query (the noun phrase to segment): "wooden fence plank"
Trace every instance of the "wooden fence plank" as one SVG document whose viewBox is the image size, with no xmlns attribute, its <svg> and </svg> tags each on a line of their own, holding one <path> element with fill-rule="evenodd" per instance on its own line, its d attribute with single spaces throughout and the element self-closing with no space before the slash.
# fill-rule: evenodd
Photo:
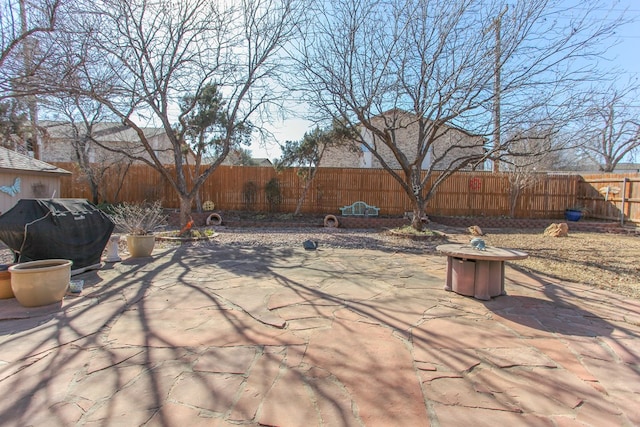
<svg viewBox="0 0 640 427">
<path fill-rule="evenodd" d="M 636 223 L 640 222 L 640 174 L 635 173 L 631 174 L 609 174 L 583 175 L 577 193 L 578 203 L 588 209 L 590 216 L 600 219 Z"/>
<path fill-rule="evenodd" d="M 588 208 L 591 218 L 640 223 L 640 173 L 619 175 L 613 174 L 586 175 L 556 174 L 543 174 L 533 187 L 522 192 L 516 206 L 515 218 L 562 218 L 565 209 L 580 205 Z M 338 208 L 360 200 L 380 208 L 380 214 L 397 216 L 412 210 L 410 202 L 400 185 L 389 173 L 381 169 L 361 169 L 321 168 L 313 181 L 301 210 L 305 213 L 338 214 Z M 202 202 L 209 200 L 214 202 L 217 210 L 250 210 L 265 212 L 270 209 L 264 187 L 272 178 L 278 181 L 281 192 L 281 203 L 274 208 L 281 212 L 294 212 L 305 185 L 294 167 L 279 172 L 268 167 L 220 166 L 206 181 L 199 194 Z M 507 175 L 488 172 L 458 172 L 443 182 L 427 205 L 427 214 L 446 216 L 478 216 L 497 217 L 510 215 L 509 184 Z M 106 201 L 111 203 L 161 200 L 165 208 L 179 208 L 179 198 L 158 172 L 145 165 L 131 165 L 127 170 L 108 170 L 100 184 Z M 54 163 L 60 167 L 73 172 L 72 177 L 62 177 L 61 197 L 85 198 L 92 200 L 88 184 L 74 163 Z M 436 175 L 431 178 L 430 183 L 436 179 Z"/>
</svg>

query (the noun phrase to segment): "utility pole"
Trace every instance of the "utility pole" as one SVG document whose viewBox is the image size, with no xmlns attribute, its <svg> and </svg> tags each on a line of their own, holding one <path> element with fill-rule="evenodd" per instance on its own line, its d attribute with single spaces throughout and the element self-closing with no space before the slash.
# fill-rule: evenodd
<svg viewBox="0 0 640 427">
<path fill-rule="evenodd" d="M 487 31 L 489 31 L 492 27 L 495 31 L 495 46 L 494 53 L 495 57 L 494 70 L 494 92 L 493 115 L 493 140 L 494 152 L 496 156 L 493 161 L 493 172 L 495 173 L 499 172 L 499 151 L 501 144 L 501 123 L 500 110 L 501 88 L 501 22 L 504 15 L 508 10 L 508 5 L 506 5 L 504 9 L 494 21 Z"/>
<path fill-rule="evenodd" d="M 36 95 L 30 93 L 27 97 L 27 102 L 32 135 L 31 140 L 31 148 L 36 159 L 40 159 L 42 154 L 41 140 L 38 128 L 38 112 Z M 25 80 L 27 93 L 31 90 L 32 74 L 32 65 L 35 46 L 35 41 L 29 36 L 24 41 L 24 47 L 23 56 L 25 71 Z M 26 6 L 25 0 L 20 0 L 19 3 L 22 34 L 26 34 L 28 30 L 28 24 Z M 25 147 L 29 152 L 28 147 Z"/>
</svg>

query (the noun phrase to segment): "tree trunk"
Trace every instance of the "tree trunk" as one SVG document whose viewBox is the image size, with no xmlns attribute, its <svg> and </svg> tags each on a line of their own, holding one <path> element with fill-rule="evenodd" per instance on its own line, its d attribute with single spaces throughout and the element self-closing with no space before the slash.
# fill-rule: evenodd
<svg viewBox="0 0 640 427">
<path fill-rule="evenodd" d="M 191 218 L 193 197 L 181 195 L 180 198 L 180 214 L 179 216 L 180 222 L 179 226 L 181 229 L 186 226 L 186 225 Z"/>
<path fill-rule="evenodd" d="M 196 192 L 195 203 L 196 201 L 196 208 L 197 212 L 201 212 L 203 211 L 201 198 L 199 192 Z"/>
<path fill-rule="evenodd" d="M 305 199 L 312 182 L 312 180 L 308 180 L 310 181 L 307 181 L 304 187 L 301 195 L 298 201 L 294 214 L 294 216 L 300 215 L 300 211 Z"/>
<path fill-rule="evenodd" d="M 423 207 L 422 203 L 416 202 L 413 211 L 413 216 L 411 226 L 416 230 L 421 232 L 424 228 L 424 224 L 421 218 L 425 217 L 425 211 Z"/>
<path fill-rule="evenodd" d="M 127 177 L 128 170 L 130 169 L 132 163 L 129 159 L 124 165 L 124 170 L 121 164 L 109 166 L 110 167 L 115 167 L 116 169 L 117 185 L 110 199 L 114 202 L 117 200 L 124 184 L 124 182 Z M 105 200 L 109 202 L 109 199 L 106 188 L 104 190 Z"/>
<path fill-rule="evenodd" d="M 407 178 L 407 182 L 413 190 L 413 194 L 408 194 L 413 202 L 413 216 L 411 226 L 418 231 L 422 231 L 424 227 L 422 219 L 425 217 L 425 207 L 426 201 L 422 194 L 424 187 L 421 177 L 421 172 L 417 169 L 412 167 L 411 171 Z"/>
<path fill-rule="evenodd" d="M 89 184 L 92 197 L 92 203 L 96 205 L 99 204 L 99 186 L 96 182 L 95 184 L 93 177 L 89 177 Z"/>
<path fill-rule="evenodd" d="M 516 209 L 520 195 L 521 190 L 516 184 L 512 184 L 512 186 L 510 192 L 510 217 L 515 219 L 515 215 Z"/>
</svg>

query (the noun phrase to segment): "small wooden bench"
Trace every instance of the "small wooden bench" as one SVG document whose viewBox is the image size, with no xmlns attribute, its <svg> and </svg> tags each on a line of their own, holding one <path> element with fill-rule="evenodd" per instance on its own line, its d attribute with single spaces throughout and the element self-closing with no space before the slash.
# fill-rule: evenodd
<svg viewBox="0 0 640 427">
<path fill-rule="evenodd" d="M 349 205 L 339 208 L 342 216 L 378 216 L 380 208 L 375 207 L 368 204 L 362 201 L 357 201 Z"/>
</svg>

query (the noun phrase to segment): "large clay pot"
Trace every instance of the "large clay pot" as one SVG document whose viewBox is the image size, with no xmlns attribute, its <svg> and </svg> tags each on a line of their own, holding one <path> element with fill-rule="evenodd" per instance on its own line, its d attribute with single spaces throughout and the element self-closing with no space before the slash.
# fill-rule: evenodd
<svg viewBox="0 0 640 427">
<path fill-rule="evenodd" d="M 13 298 L 14 296 L 11 286 L 11 275 L 8 269 L 10 265 L 2 264 L 4 265 L 0 265 L 0 299 L 4 299 Z"/>
<path fill-rule="evenodd" d="M 151 256 L 155 243 L 155 235 L 126 235 L 128 249 L 129 253 L 132 258 L 147 257 Z"/>
<path fill-rule="evenodd" d="M 66 293 L 70 281 L 72 261 L 61 259 L 48 259 L 21 263 L 8 267 L 11 274 L 11 285 L 13 293 L 20 304 L 26 307 L 34 307 L 46 305 L 61 301 Z"/>
</svg>

